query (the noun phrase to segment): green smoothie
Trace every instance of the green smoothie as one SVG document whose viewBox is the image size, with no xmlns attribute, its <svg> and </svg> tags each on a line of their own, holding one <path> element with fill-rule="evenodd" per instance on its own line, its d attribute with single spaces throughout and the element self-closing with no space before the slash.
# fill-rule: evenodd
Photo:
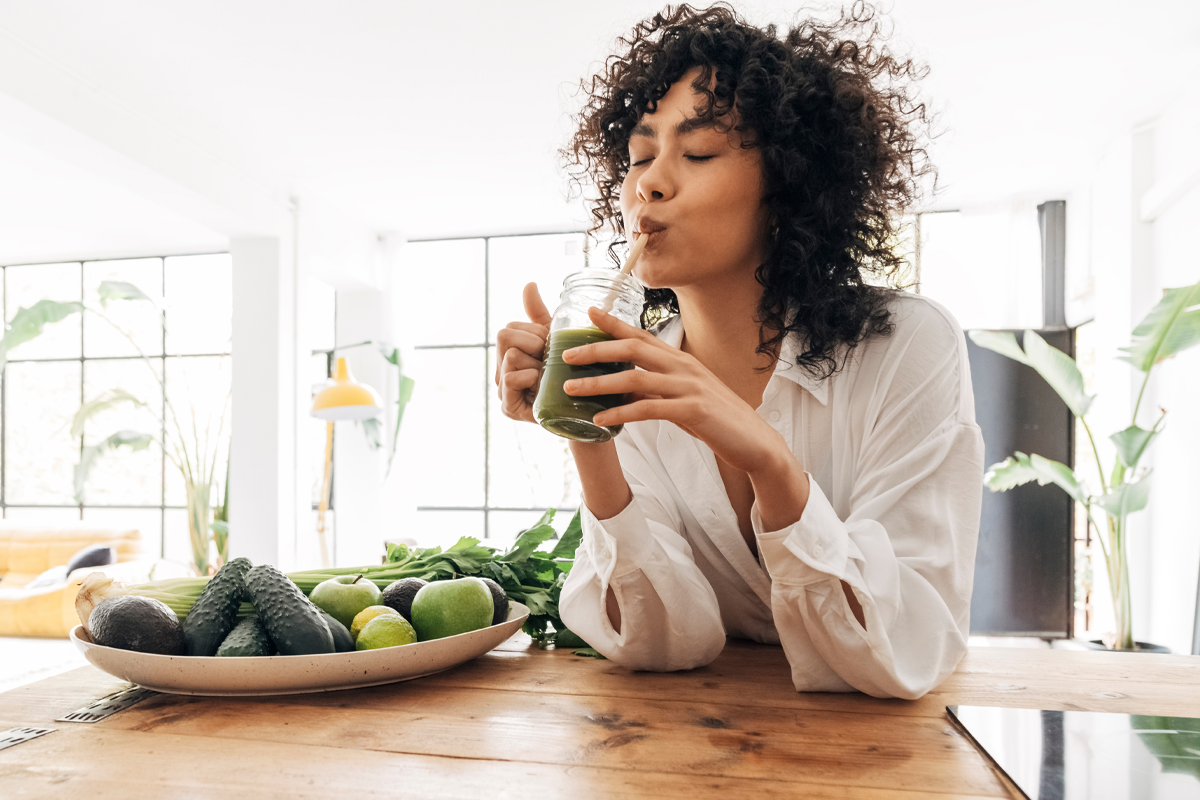
<svg viewBox="0 0 1200 800">
<path fill-rule="evenodd" d="M 546 429 L 560 436 L 578 441 L 597 442 L 607 441 L 620 432 L 622 425 L 606 427 L 593 424 L 592 419 L 596 413 L 625 403 L 629 400 L 625 394 L 582 396 L 568 395 L 563 389 L 564 382 L 573 379 L 602 376 L 630 369 L 632 364 L 627 362 L 573 365 L 563 362 L 562 355 L 565 350 L 595 342 L 610 341 L 613 337 L 596 328 L 570 328 L 551 332 L 548 344 L 543 374 L 533 410 L 535 418 Z"/>
</svg>

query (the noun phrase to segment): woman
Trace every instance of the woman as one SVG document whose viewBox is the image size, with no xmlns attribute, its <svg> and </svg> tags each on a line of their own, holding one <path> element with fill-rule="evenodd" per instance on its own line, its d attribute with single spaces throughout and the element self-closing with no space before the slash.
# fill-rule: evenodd
<svg viewBox="0 0 1200 800">
<path fill-rule="evenodd" d="M 926 114 L 909 96 L 915 69 L 880 46 L 869 8 L 858 7 L 833 25 L 804 22 L 784 36 L 748 25 L 725 6 L 697 12 L 684 6 L 640 24 L 594 80 L 570 154 L 580 180 L 590 177 L 600 189 L 592 211 L 597 229 L 610 224 L 623 234 L 651 237 L 634 274 L 647 287 L 646 332 L 593 309 L 592 322 L 616 338 L 566 352 L 567 363 L 632 361 L 639 369 L 568 383 L 571 395 L 633 393 L 632 402 L 596 415 L 598 425 L 625 424 L 622 434 L 605 444 L 571 443 L 583 490 L 583 540 L 559 603 L 563 621 L 605 656 L 631 669 L 674 670 L 702 666 L 717 657 L 729 635 L 783 645 L 798 691 L 861 691 L 877 696 L 920 697 L 952 672 L 966 649 L 983 464 L 962 330 L 944 309 L 928 300 L 865 280 L 865 275 L 897 282 L 905 260 L 895 249 L 899 214 L 916 198 L 920 179 L 929 172 L 919 134 Z M 523 295 L 530 322 L 513 322 L 500 334 L 497 382 L 506 415 L 529 422 L 550 316 L 533 283 Z"/>
</svg>

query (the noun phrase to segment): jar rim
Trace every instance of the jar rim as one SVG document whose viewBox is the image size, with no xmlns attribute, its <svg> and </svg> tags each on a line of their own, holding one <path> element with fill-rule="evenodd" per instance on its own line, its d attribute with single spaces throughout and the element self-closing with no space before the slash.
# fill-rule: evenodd
<svg viewBox="0 0 1200 800">
<path fill-rule="evenodd" d="M 645 289 L 639 280 L 631 274 L 625 275 L 615 268 L 605 267 L 588 267 L 568 275 L 564 280 L 564 289 L 587 284 L 603 286 L 608 289 L 614 285 L 618 286 L 623 290 L 634 290 L 640 295 L 644 295 Z"/>
</svg>

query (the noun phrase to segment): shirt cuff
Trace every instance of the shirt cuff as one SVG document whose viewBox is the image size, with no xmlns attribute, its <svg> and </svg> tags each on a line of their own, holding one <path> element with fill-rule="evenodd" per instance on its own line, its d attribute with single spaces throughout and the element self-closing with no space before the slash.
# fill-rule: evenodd
<svg viewBox="0 0 1200 800">
<path fill-rule="evenodd" d="M 581 520 L 585 543 L 590 546 L 590 555 L 599 575 L 609 574 L 612 580 L 640 569 L 649 556 L 652 549 L 653 538 L 646 519 L 634 497 L 624 510 L 613 517 L 602 521 L 598 520 L 584 502 L 581 506 Z"/>
<path fill-rule="evenodd" d="M 809 474 L 810 490 L 808 501 L 800 519 L 792 525 L 776 531 L 764 532 L 757 500 L 751 508 L 751 521 L 763 561 L 773 581 L 796 585 L 800 585 L 827 580 L 831 576 L 843 578 L 849 553 L 852 546 L 844 522 L 839 518 L 816 481 Z"/>
</svg>

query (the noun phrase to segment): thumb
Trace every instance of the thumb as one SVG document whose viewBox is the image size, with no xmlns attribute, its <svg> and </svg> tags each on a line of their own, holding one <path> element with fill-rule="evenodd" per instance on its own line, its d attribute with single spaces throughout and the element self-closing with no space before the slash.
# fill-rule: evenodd
<svg viewBox="0 0 1200 800">
<path fill-rule="evenodd" d="M 542 325 L 551 325 L 552 318 L 538 291 L 537 284 L 531 282 L 524 287 L 523 294 L 523 302 L 526 313 L 531 322 Z"/>
</svg>

